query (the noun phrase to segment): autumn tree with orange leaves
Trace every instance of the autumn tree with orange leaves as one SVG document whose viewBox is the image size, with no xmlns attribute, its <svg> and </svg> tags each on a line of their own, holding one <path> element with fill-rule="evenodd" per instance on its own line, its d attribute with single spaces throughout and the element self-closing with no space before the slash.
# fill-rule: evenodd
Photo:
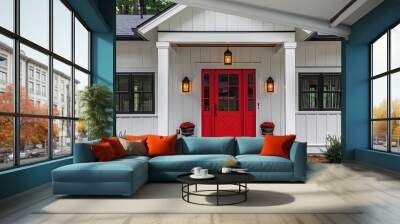
<svg viewBox="0 0 400 224">
<path fill-rule="evenodd" d="M 22 116 L 20 119 L 20 149 L 24 149 L 26 145 L 31 145 L 46 144 L 48 137 L 48 119 L 44 118 L 35 118 Z M 12 150 L 13 146 L 13 116 L 0 116 L 0 149 L 8 148 Z M 21 87 L 20 90 L 20 110 L 22 114 L 47 115 L 48 111 L 48 106 L 36 105 L 30 100 L 25 88 Z M 12 113 L 14 106 L 13 85 L 9 85 L 4 93 L 0 93 L 0 111 Z M 60 128 L 55 125 L 53 127 L 53 138 L 58 138 Z M 57 115 L 59 110 L 54 110 Z"/>
</svg>

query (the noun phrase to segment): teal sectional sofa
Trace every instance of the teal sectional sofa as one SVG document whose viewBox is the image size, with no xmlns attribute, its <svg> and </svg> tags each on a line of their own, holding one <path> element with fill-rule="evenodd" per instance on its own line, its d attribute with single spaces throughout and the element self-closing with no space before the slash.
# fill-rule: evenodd
<svg viewBox="0 0 400 224">
<path fill-rule="evenodd" d="M 121 159 L 105 162 L 96 162 L 90 148 L 90 144 L 99 143 L 95 141 L 75 144 L 74 163 L 53 170 L 52 175 L 53 194 L 82 195 L 132 195 L 142 186 L 149 181 L 154 182 L 175 181 L 178 175 L 190 172 L 193 167 L 199 166 L 208 169 L 212 172 L 217 172 L 230 160 L 236 160 L 241 167 L 246 169 L 256 177 L 256 181 L 263 182 L 304 182 L 306 178 L 307 160 L 306 143 L 294 142 L 290 152 L 290 160 L 280 157 L 259 155 L 264 139 L 260 137 L 239 137 L 235 138 L 227 137 L 185 137 L 178 140 L 177 145 L 177 155 L 152 157 L 140 156 L 129 156 Z"/>
</svg>

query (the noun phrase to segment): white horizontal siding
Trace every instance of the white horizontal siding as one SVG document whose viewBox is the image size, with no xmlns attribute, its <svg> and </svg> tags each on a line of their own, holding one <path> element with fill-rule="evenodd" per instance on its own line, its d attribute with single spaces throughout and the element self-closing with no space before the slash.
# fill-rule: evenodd
<svg viewBox="0 0 400 224">
<path fill-rule="evenodd" d="M 294 31 L 294 28 L 292 27 L 274 24 L 268 22 L 256 20 L 244 17 L 206 10 L 198 8 L 191 7 L 187 7 L 186 9 L 174 16 L 170 19 L 166 21 L 159 26 L 159 30 L 164 31 Z"/>
</svg>

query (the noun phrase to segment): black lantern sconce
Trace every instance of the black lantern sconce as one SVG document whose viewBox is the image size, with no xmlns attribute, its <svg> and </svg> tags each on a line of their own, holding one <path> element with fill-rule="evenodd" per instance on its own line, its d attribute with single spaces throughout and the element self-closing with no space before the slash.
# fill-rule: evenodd
<svg viewBox="0 0 400 224">
<path fill-rule="evenodd" d="M 270 76 L 266 81 L 264 84 L 265 91 L 268 93 L 273 93 L 275 89 L 274 81 L 272 77 Z"/>
<path fill-rule="evenodd" d="M 232 65 L 232 53 L 229 49 L 229 47 L 224 53 L 224 65 Z"/>
<path fill-rule="evenodd" d="M 189 93 L 191 90 L 190 81 L 188 77 L 186 75 L 182 81 L 181 88 L 182 93 Z"/>
</svg>

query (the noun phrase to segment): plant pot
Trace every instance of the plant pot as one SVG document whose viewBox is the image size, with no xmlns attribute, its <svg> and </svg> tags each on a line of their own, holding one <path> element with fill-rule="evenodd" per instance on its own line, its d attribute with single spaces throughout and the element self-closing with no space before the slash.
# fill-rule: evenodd
<svg viewBox="0 0 400 224">
<path fill-rule="evenodd" d="M 273 135 L 274 128 L 272 127 L 262 127 L 261 130 L 262 131 L 262 135 L 267 135 L 268 134 Z"/>
</svg>

